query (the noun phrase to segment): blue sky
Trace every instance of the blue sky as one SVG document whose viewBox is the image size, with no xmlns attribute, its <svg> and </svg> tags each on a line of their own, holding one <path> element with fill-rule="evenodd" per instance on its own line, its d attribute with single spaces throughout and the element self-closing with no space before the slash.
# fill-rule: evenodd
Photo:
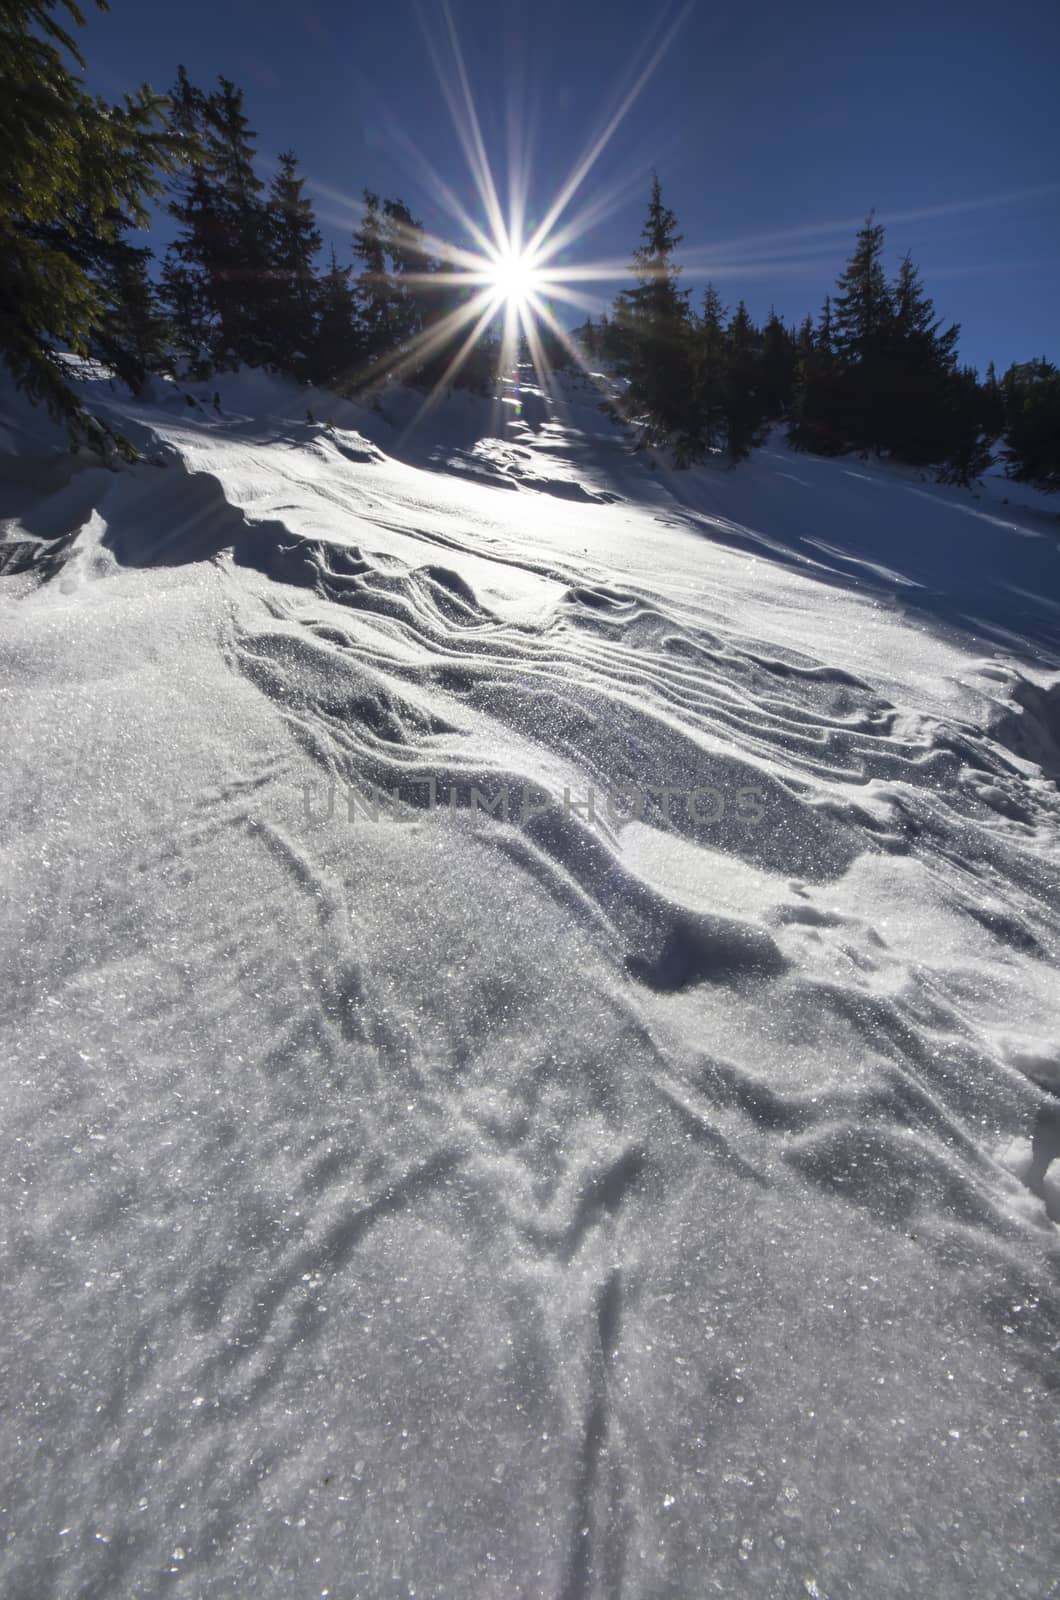
<svg viewBox="0 0 1060 1600">
<path fill-rule="evenodd" d="M 1043 353 L 1060 362 L 1060 8 L 1041 3 L 890 4 L 869 10 L 863 3 L 634 5 L 627 0 L 452 0 L 451 8 L 490 161 L 504 197 L 513 149 L 530 161 L 529 209 L 540 217 L 659 44 L 671 41 L 576 194 L 568 216 L 589 204 L 610 207 L 597 225 L 571 242 L 565 261 L 623 261 L 637 241 L 653 165 L 684 232 L 685 283 L 697 294 L 710 269 L 728 304 L 743 296 L 759 320 L 774 306 L 789 321 L 816 310 L 850 249 L 854 230 L 871 206 L 887 221 L 889 261 L 911 250 L 941 313 L 962 324 L 961 357 L 982 367 Z M 412 152 L 418 150 L 480 220 L 482 213 L 442 87 L 455 81 L 441 7 L 402 0 L 366 5 L 317 0 L 295 6 L 268 0 L 182 0 L 180 6 L 113 0 L 108 14 L 93 17 L 82 37 L 92 88 L 110 97 L 143 80 L 168 89 L 179 61 L 206 87 L 222 72 L 243 86 L 264 165 L 290 145 L 313 183 L 324 235 L 347 260 L 352 204 L 365 186 L 403 198 L 431 230 L 461 242 L 462 236 Z"/>
</svg>

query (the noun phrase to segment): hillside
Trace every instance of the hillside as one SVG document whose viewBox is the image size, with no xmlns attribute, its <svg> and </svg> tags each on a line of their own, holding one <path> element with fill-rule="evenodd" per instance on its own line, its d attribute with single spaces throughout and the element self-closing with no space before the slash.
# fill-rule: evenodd
<svg viewBox="0 0 1060 1600">
<path fill-rule="evenodd" d="M 589 381 L 567 377 L 554 403 L 524 373 L 498 406 L 457 392 L 413 428 L 419 396 L 395 389 L 370 409 L 244 372 L 186 393 L 159 381 L 140 402 L 84 379 L 146 460 L 117 472 L 66 454 L 60 436 L 6 390 L 0 400 L 0 767 L 3 796 L 0 1026 L 6 1311 L 3 1592 L 26 1597 L 197 1596 L 445 1596 L 1036 1597 L 1051 1593 L 1060 1198 L 1060 1123 L 1060 527 L 1056 505 L 997 479 L 973 494 L 855 458 L 824 462 L 773 444 L 742 468 L 673 473 L 608 420 Z"/>
</svg>

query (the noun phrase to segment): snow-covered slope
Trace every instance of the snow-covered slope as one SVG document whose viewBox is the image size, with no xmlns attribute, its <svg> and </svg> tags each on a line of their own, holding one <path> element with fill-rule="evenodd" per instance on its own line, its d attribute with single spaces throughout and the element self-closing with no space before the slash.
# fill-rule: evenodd
<svg viewBox="0 0 1060 1600">
<path fill-rule="evenodd" d="M 745 468 L 676 474 L 632 450 L 587 383 L 566 379 L 560 404 L 511 388 L 502 409 L 457 393 L 413 431 L 415 396 L 395 391 L 373 411 L 242 374 L 189 399 L 167 384 L 140 403 L 101 393 L 148 463 L 116 473 L 67 458 L 46 425 L 9 398 L 3 418 L 0 656 L 3 1284 L 3 1593 L 15 1596 L 469 1596 L 1044 1597 L 1053 1581 L 1055 1387 L 1060 1056 L 1060 529 L 1055 512 L 1000 482 L 974 496 L 885 469 L 764 450 Z"/>
</svg>

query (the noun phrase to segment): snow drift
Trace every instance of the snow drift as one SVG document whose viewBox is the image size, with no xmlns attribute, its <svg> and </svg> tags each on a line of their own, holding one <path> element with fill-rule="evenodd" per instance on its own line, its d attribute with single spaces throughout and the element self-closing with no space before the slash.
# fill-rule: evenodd
<svg viewBox="0 0 1060 1600">
<path fill-rule="evenodd" d="M 97 401 L 146 458 L 120 473 L 68 455 L 50 427 L 7 396 L 3 420 L 0 666 L 4 791 L 2 1052 L 6 1593 L 30 1596 L 154 1596 L 175 1582 L 199 1596 L 1037 1596 L 1048 1592 L 1057 1295 L 1060 883 L 1060 529 L 1053 509 L 998 482 L 972 495 L 858 461 L 818 462 L 773 446 L 739 471 L 668 472 L 606 419 L 585 379 L 548 402 L 522 373 L 522 407 L 454 395 L 414 429 L 415 396 L 395 390 L 370 409 L 245 373 L 189 396 L 166 383 L 134 402 L 93 381 Z"/>
</svg>

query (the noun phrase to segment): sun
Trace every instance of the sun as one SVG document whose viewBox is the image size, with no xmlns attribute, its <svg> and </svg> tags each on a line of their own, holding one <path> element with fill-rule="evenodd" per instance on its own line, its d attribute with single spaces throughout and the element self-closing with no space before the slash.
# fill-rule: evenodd
<svg viewBox="0 0 1060 1600">
<path fill-rule="evenodd" d="M 627 261 L 569 262 L 567 252 L 627 201 L 629 190 L 625 180 L 600 191 L 567 216 L 573 202 L 694 7 L 690 0 L 668 25 L 654 24 L 617 94 L 617 103 L 577 159 L 542 215 L 528 212 L 531 151 L 519 144 L 520 117 L 509 123 L 507 207 L 495 177 L 448 0 L 439 7 L 421 8 L 421 25 L 477 196 L 471 211 L 426 157 L 406 138 L 401 139 L 421 178 L 462 232 L 459 240 L 399 224 L 393 237 L 409 258 L 423 258 L 427 270 L 402 271 L 403 289 L 422 287 L 425 302 L 438 306 L 441 315 L 428 317 L 387 362 L 386 373 L 400 379 L 445 360 L 409 429 L 442 398 L 477 350 L 495 350 L 497 383 L 528 357 L 546 392 L 556 367 L 573 361 L 593 383 L 602 382 L 590 367 L 588 356 L 559 319 L 556 304 L 587 316 L 601 311 L 599 285 L 628 281 Z M 445 25 L 436 39 L 426 19 L 437 10 Z"/>
<path fill-rule="evenodd" d="M 527 252 L 518 252 L 510 249 L 501 252 L 491 261 L 484 275 L 497 303 L 503 302 L 518 307 L 525 305 L 537 289 L 542 287 L 542 275 L 536 264 L 534 256 Z"/>
</svg>

